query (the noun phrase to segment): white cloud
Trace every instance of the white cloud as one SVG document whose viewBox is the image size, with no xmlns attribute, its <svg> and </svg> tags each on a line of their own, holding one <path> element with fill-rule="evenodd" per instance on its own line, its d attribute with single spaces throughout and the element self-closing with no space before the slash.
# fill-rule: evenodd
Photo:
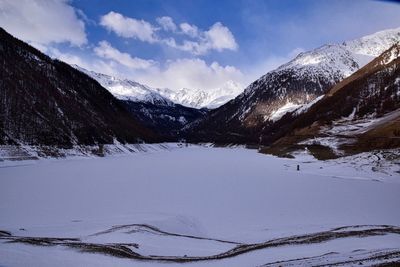
<svg viewBox="0 0 400 267">
<path fill-rule="evenodd" d="M 210 90 L 222 87 L 229 81 L 240 83 L 243 79 L 243 75 L 240 70 L 232 66 L 223 66 L 216 62 L 208 63 L 198 58 L 190 59 L 186 58 L 168 61 L 162 65 L 153 60 L 142 59 L 120 51 L 104 40 L 98 43 L 94 48 L 84 47 L 78 50 L 67 48 L 61 50 L 57 44 L 66 42 L 78 47 L 88 43 L 85 31 L 85 22 L 94 24 L 82 11 L 73 8 L 68 0 L 0 0 L 0 25 L 15 36 L 29 42 L 36 47 L 54 57 L 71 64 L 75 64 L 90 70 L 116 76 L 123 76 L 156 87 L 168 87 L 172 89 L 180 89 L 184 87 Z M 237 45 L 232 34 L 228 28 L 219 23 L 214 24 L 206 31 L 200 30 L 197 26 L 183 23 L 178 27 L 170 17 L 163 17 L 156 19 L 160 26 L 156 27 L 147 21 L 125 17 L 115 12 L 111 12 L 101 17 L 100 24 L 109 30 L 124 38 L 133 38 L 145 42 L 162 44 L 199 55 L 212 50 L 236 49 Z"/>
<path fill-rule="evenodd" d="M 176 48 L 177 44 L 175 39 L 171 37 L 163 39 L 162 38 L 161 42 L 171 47 L 172 47 Z"/>
<path fill-rule="evenodd" d="M 232 33 L 230 30 L 219 22 L 217 22 L 207 31 L 205 33 L 206 38 L 207 42 L 206 42 L 210 47 L 210 49 L 215 49 L 218 51 L 220 51 L 224 49 L 235 50 L 239 47 L 238 46 Z"/>
<path fill-rule="evenodd" d="M 237 50 L 238 46 L 234 37 L 231 31 L 225 26 L 221 23 L 217 22 L 209 28 L 209 30 L 203 32 L 199 31 L 197 27 L 186 23 L 180 24 L 181 29 L 183 33 L 189 35 L 196 40 L 183 40 L 182 44 L 177 44 L 175 43 L 173 47 L 185 51 L 189 52 L 196 55 L 202 55 L 206 53 L 211 50 L 216 50 L 220 52 L 224 50 Z"/>
<path fill-rule="evenodd" d="M 113 76 L 122 78 L 130 73 L 127 73 L 122 72 L 128 68 L 117 62 L 110 60 L 103 60 L 97 57 L 93 57 L 93 56 L 86 53 L 85 55 L 78 55 L 74 53 L 68 52 L 63 52 L 56 48 L 52 47 L 48 47 L 47 54 L 52 57 L 65 62 L 71 65 L 77 65 L 88 70 Z"/>
<path fill-rule="evenodd" d="M 94 52 L 100 57 L 107 59 L 113 60 L 127 67 L 134 69 L 147 69 L 155 65 L 156 63 L 155 61 L 151 60 L 147 60 L 136 57 L 132 57 L 130 54 L 121 52 L 117 49 L 111 46 L 108 42 L 103 40 L 103 41 L 99 42 L 98 46 L 94 48 Z"/>
<path fill-rule="evenodd" d="M 64 53 L 55 48 L 51 48 L 47 51 L 51 56 L 57 58 L 70 64 L 75 64 L 86 69 L 122 78 L 128 78 L 146 85 L 158 88 L 169 88 L 173 90 L 178 90 L 184 88 L 195 89 L 199 89 L 211 91 L 216 89 L 225 87 L 232 82 L 240 87 L 243 87 L 244 76 L 240 70 L 233 66 L 223 66 L 216 62 L 208 64 L 203 60 L 198 58 L 191 59 L 187 58 L 168 61 L 164 66 L 156 64 L 149 68 L 143 69 L 131 68 L 131 56 L 123 60 L 117 60 L 106 58 L 105 59 L 91 56 L 86 54 L 78 56 L 72 53 Z M 121 52 L 117 51 L 115 58 L 119 57 Z M 108 44 L 102 45 L 108 49 Z"/>
<path fill-rule="evenodd" d="M 167 16 L 157 18 L 156 21 L 161 27 L 158 28 L 149 22 L 143 20 L 139 20 L 134 18 L 126 17 L 118 13 L 112 11 L 101 17 L 100 24 L 109 30 L 114 32 L 119 36 L 125 38 L 133 38 L 144 42 L 164 44 L 173 48 L 191 53 L 195 55 L 201 55 L 205 54 L 211 50 L 215 50 L 220 52 L 224 50 L 237 50 L 238 45 L 231 31 L 219 21 L 213 25 L 206 31 L 201 31 L 196 25 L 192 25 L 186 22 L 179 24 L 180 31 L 178 31 L 177 27 L 172 18 Z M 179 44 L 173 36 L 161 37 L 157 34 L 162 30 L 176 35 L 184 35 L 188 36 L 192 39 L 190 40 L 183 39 Z"/>
<path fill-rule="evenodd" d="M 157 41 L 156 35 L 155 34 L 156 28 L 148 22 L 143 20 L 139 20 L 132 18 L 126 17 L 118 13 L 112 11 L 107 14 L 101 17 L 100 24 L 109 30 L 115 32 L 119 36 L 126 38 L 134 38 L 146 42 L 153 43 Z"/>
<path fill-rule="evenodd" d="M 36 0 L 0 0 L 0 26 L 15 36 L 25 41 L 35 44 L 43 49 L 45 45 L 52 43 L 60 43 L 67 42 L 73 45 L 80 46 L 87 43 L 87 39 L 86 35 L 84 22 L 78 18 L 76 11 L 66 0 L 48 0 L 44 1 Z"/>
<path fill-rule="evenodd" d="M 157 23 L 166 31 L 171 31 L 173 32 L 177 30 L 177 27 L 172 18 L 167 16 L 163 16 L 156 19 Z"/>
<path fill-rule="evenodd" d="M 182 32 L 182 33 L 187 35 L 193 38 L 198 37 L 199 33 L 198 27 L 194 25 L 191 25 L 185 22 L 186 23 L 182 23 L 179 25 Z"/>
<path fill-rule="evenodd" d="M 193 59 L 189 59 L 179 59 L 167 62 L 163 69 L 155 69 L 144 74 L 136 75 L 135 79 L 139 82 L 155 87 L 166 87 L 177 90 L 183 88 L 211 90 L 223 87 L 227 82 L 232 81 L 241 84 L 244 78 L 242 72 L 233 66 L 222 66 L 217 62 L 212 62 L 211 64 L 207 64 L 204 60 L 197 58 Z"/>
</svg>

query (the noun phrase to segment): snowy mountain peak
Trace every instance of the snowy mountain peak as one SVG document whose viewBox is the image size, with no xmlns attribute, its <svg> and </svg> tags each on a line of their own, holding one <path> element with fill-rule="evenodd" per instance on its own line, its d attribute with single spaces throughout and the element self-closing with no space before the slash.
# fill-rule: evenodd
<svg viewBox="0 0 400 267">
<path fill-rule="evenodd" d="M 204 120 L 193 127 L 192 132 L 196 133 L 202 131 L 203 136 L 213 136 L 214 140 L 226 143 L 242 142 L 249 139 L 253 142 L 259 142 L 259 133 L 268 128 L 275 132 L 274 126 L 285 120 L 285 114 L 295 111 L 294 116 L 305 112 L 313 101 L 318 101 L 331 88 L 360 69 L 389 48 L 400 41 L 400 28 L 380 32 L 339 44 L 328 44 L 307 52 L 300 53 L 292 60 L 269 72 L 253 82 L 237 97 L 222 108 L 210 112 Z M 398 54 L 394 52 L 387 56 L 386 62 L 390 62 Z"/>
<path fill-rule="evenodd" d="M 145 102 L 154 104 L 165 105 L 173 105 L 174 103 L 168 99 L 162 96 L 151 88 L 131 80 L 117 78 L 109 75 L 98 73 L 91 71 L 85 69 L 77 65 L 73 65 L 73 67 L 86 74 L 98 82 L 111 93 L 117 98 L 121 100 L 127 100 L 135 102 Z"/>
<path fill-rule="evenodd" d="M 243 88 L 237 83 L 233 81 L 229 81 L 219 88 L 208 91 L 196 89 L 183 88 L 179 90 L 174 90 L 167 88 L 153 88 L 128 79 L 122 79 L 108 75 L 94 72 L 83 68 L 77 65 L 72 66 L 96 80 L 116 97 L 121 100 L 129 100 L 135 102 L 144 102 L 161 105 L 169 105 L 180 104 L 184 106 L 195 108 L 216 108 L 234 98 L 242 92 Z"/>
<path fill-rule="evenodd" d="M 351 41 L 344 42 L 343 45 L 350 51 L 356 54 L 372 56 L 376 57 L 383 53 L 388 48 L 395 43 L 400 41 L 400 28 L 396 28 L 377 32 Z"/>
<path fill-rule="evenodd" d="M 169 89 L 154 89 L 160 94 L 176 103 L 178 103 L 185 106 L 197 108 L 216 108 L 224 104 L 238 95 L 243 91 L 243 88 L 237 83 L 233 81 L 229 81 L 219 88 L 212 90 L 207 91 L 203 90 L 195 89 L 183 88 L 177 91 Z"/>
<path fill-rule="evenodd" d="M 261 78 L 250 85 L 239 98 L 248 99 L 252 98 L 255 94 L 263 94 L 263 91 L 274 90 L 265 94 L 268 98 L 275 97 L 279 99 L 279 105 L 273 108 L 260 108 L 256 110 L 256 114 L 262 116 L 264 120 L 275 120 L 274 114 L 284 109 L 285 103 L 292 103 L 296 105 L 306 104 L 324 92 L 328 88 L 352 74 L 370 62 L 379 55 L 392 46 L 400 41 L 400 28 L 378 32 L 355 40 L 345 42 L 341 44 L 327 44 L 313 50 L 298 54 L 294 59 L 261 77 Z M 305 97 L 299 97 L 287 99 L 289 93 L 288 89 L 296 81 L 304 80 L 313 83 L 313 91 L 307 92 Z M 256 101 L 246 101 L 245 107 L 237 114 L 243 121 L 256 105 Z M 305 93 L 311 85 L 302 84 L 303 90 Z M 260 99 L 261 95 L 253 97 Z"/>
<path fill-rule="evenodd" d="M 353 56 L 351 52 L 347 50 L 344 46 L 340 45 L 325 45 L 314 50 L 307 52 L 300 53 L 296 58 L 286 64 L 279 67 L 276 71 L 288 70 L 289 69 L 294 69 L 298 74 L 303 75 L 307 72 L 338 72 L 342 73 L 346 76 L 348 76 L 359 68 L 361 64 L 365 65 L 360 60 L 356 60 Z M 369 60 L 373 59 L 371 57 Z"/>
<path fill-rule="evenodd" d="M 365 65 L 373 59 L 381 54 L 395 43 L 400 42 L 400 28 L 396 28 L 382 31 L 353 40 L 344 42 L 341 44 L 329 44 L 310 51 L 301 53 L 291 61 L 279 67 L 277 71 L 293 68 L 304 73 L 304 69 L 315 71 L 327 71 L 340 72 L 346 77 L 350 75 L 355 71 Z"/>
</svg>

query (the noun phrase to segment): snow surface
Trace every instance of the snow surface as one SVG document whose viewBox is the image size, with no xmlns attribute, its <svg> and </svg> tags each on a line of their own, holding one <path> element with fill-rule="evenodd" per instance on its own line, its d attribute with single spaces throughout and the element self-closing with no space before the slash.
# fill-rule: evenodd
<svg viewBox="0 0 400 267">
<path fill-rule="evenodd" d="M 240 147 L 232 148 L 220 148 L 170 145 L 173 149 L 156 149 L 145 152 L 99 158 L 74 158 L 59 160 L 44 159 L 35 161 L 0 162 L 0 230 L 9 231 L 14 235 L 35 237 L 76 237 L 85 242 L 97 244 L 122 243 L 136 243 L 139 247 L 129 246 L 133 251 L 145 255 L 178 256 L 204 256 L 218 254 L 236 246 L 235 242 L 250 244 L 269 240 L 275 238 L 326 231 L 336 227 L 364 225 L 400 225 L 400 214 L 397 207 L 400 202 L 400 176 L 397 169 L 391 165 L 388 172 L 376 172 L 368 168 L 371 158 L 364 155 L 347 159 L 321 162 L 304 153 L 297 154 L 295 159 L 283 159 L 261 154 Z M 356 253 L 370 253 L 400 249 L 400 234 L 387 234 L 360 238 L 343 238 L 315 244 L 293 245 L 261 249 L 225 259 L 184 264 L 165 263 L 161 261 L 140 261 L 84 252 L 61 246 L 33 246 L 16 243 L 6 243 L 0 239 L 0 266 L 132 266 L 178 265 L 199 266 L 258 266 L 276 261 L 318 256 L 333 252 L 337 253 L 313 259 L 317 263 L 362 256 Z M 148 225 L 176 235 L 164 234 L 142 225 Z M 300 165 L 300 171 L 296 171 L 296 165 Z M 202 237 L 197 239 L 190 236 Z"/>
</svg>

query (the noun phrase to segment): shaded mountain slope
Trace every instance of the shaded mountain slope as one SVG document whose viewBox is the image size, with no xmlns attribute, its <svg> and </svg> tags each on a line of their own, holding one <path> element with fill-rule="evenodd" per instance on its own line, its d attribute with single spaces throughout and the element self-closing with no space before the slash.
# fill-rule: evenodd
<svg viewBox="0 0 400 267">
<path fill-rule="evenodd" d="M 206 114 L 207 110 L 187 107 L 173 102 L 169 99 L 161 95 L 157 90 L 128 79 L 122 79 L 108 75 L 90 71 L 73 64 L 73 67 L 93 78 L 117 98 L 129 112 L 135 116 L 141 123 L 161 136 L 164 141 L 175 141 L 179 139 L 180 131 L 186 124 L 201 118 Z"/>
<path fill-rule="evenodd" d="M 155 104 L 148 102 L 141 102 L 126 100 L 120 100 L 123 105 L 128 111 L 136 116 L 136 117 L 142 124 L 151 129 L 158 134 L 163 141 L 178 141 L 181 137 L 181 129 L 189 123 L 202 118 L 209 112 L 205 109 L 196 109 L 172 103 L 169 105 Z"/>
<path fill-rule="evenodd" d="M 91 145 L 92 144 L 111 143 L 115 140 L 132 143 L 142 140 L 149 141 L 156 141 L 157 137 L 152 131 L 143 126 L 130 114 L 124 109 L 123 105 L 97 82 L 91 78 L 60 61 L 52 59 L 25 43 L 13 37 L 1 28 L 0 30 L 0 144 L 53 145 L 67 147 L 77 144 Z"/>
</svg>

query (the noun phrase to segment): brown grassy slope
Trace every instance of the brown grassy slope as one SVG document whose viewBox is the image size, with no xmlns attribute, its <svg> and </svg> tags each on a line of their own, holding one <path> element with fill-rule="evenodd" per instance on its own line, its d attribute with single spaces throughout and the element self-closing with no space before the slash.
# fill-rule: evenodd
<svg viewBox="0 0 400 267">
<path fill-rule="evenodd" d="M 364 133 L 358 136 L 357 142 L 351 146 L 343 147 L 346 149 L 350 149 L 350 151 L 360 152 L 365 151 L 376 149 L 383 149 L 400 147 L 400 115 L 395 118 Z"/>
</svg>

